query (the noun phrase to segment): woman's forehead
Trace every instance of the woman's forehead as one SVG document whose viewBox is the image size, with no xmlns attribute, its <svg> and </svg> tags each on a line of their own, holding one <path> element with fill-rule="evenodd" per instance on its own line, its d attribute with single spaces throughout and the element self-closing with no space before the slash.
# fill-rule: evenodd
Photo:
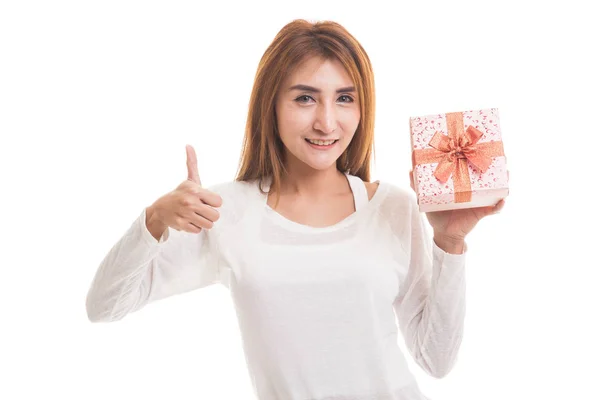
<svg viewBox="0 0 600 400">
<path fill-rule="evenodd" d="M 326 58 L 314 56 L 306 59 L 299 63 L 288 75 L 284 81 L 287 86 L 302 84 L 309 85 L 307 84 L 326 86 L 348 86 L 353 84 L 352 79 L 340 61 L 335 58 Z"/>
</svg>

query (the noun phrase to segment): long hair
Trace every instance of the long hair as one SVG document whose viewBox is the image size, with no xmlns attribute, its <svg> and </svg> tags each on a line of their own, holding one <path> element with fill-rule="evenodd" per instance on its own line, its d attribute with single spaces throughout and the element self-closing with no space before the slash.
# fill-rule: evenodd
<svg viewBox="0 0 600 400">
<path fill-rule="evenodd" d="M 271 180 L 270 191 L 274 191 L 279 199 L 282 177 L 285 172 L 284 161 L 284 146 L 279 136 L 275 111 L 276 96 L 284 79 L 303 61 L 313 57 L 319 57 L 325 60 L 339 60 L 353 81 L 357 91 L 360 107 L 360 121 L 353 138 L 348 147 L 336 162 L 337 170 L 359 176 L 363 181 L 370 182 L 370 164 L 374 141 L 375 99 L 374 77 L 371 64 L 367 54 L 358 41 L 341 25 L 332 21 L 325 21 L 313 23 L 301 19 L 290 22 L 280 30 L 261 58 L 258 66 L 250 99 L 243 143 L 236 181 L 251 181 L 258 180 L 261 192 L 265 193 L 262 188 L 266 178 Z"/>
</svg>

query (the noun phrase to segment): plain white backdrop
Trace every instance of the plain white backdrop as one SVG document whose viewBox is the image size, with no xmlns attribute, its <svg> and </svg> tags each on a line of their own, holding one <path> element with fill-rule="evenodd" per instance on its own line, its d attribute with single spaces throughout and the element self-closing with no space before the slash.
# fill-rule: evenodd
<svg viewBox="0 0 600 400">
<path fill-rule="evenodd" d="M 466 333 L 455 369 L 441 381 L 428 377 L 409 360 L 424 392 L 434 400 L 497 399 L 599 399 L 599 268 L 598 167 L 600 91 L 597 16 L 585 2 L 480 1 L 358 2 L 293 2 L 204 3 L 191 1 L 13 1 L 0 2 L 0 174 L 1 178 L 0 389 L 1 399 L 253 399 L 233 306 L 225 287 L 214 286 L 162 300 L 111 324 L 90 324 L 85 312 L 85 296 L 99 262 L 144 208 L 186 179 L 185 144 L 195 145 L 204 186 L 234 179 L 242 141 L 249 97 L 258 60 L 278 31 L 294 18 L 338 21 L 363 44 L 374 66 L 377 93 L 376 154 L 373 177 L 407 187 L 410 164 L 409 116 L 498 107 L 510 174 L 510 194 L 503 212 L 482 221 L 469 236 Z"/>
</svg>

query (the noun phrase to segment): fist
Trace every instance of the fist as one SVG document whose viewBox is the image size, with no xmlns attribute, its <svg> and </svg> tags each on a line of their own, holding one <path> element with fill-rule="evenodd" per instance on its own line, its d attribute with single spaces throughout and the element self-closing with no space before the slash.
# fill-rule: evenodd
<svg viewBox="0 0 600 400">
<path fill-rule="evenodd" d="M 178 231 L 184 231 L 192 233 L 200 233 L 202 229 L 211 229 L 220 216 L 219 210 L 215 209 L 222 205 L 222 198 L 217 194 L 202 187 L 198 171 L 196 153 L 192 146 L 186 145 L 187 161 L 187 170 L 188 174 L 187 179 L 178 185 L 174 190 L 158 199 L 153 206 L 156 217 L 161 223 Z"/>
</svg>

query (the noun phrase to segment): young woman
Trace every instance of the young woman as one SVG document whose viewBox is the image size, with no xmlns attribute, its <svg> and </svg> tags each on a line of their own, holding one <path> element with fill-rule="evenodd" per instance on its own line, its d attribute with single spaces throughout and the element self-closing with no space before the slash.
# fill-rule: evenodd
<svg viewBox="0 0 600 400">
<path fill-rule="evenodd" d="M 429 375 L 442 378 L 453 368 L 461 342 L 465 310 L 465 237 L 480 219 L 503 206 L 429 213 L 427 218 L 435 233 L 429 237 L 413 193 L 385 182 L 370 182 L 370 162 L 373 144 L 375 100 L 373 75 L 369 58 L 357 40 L 337 23 L 296 20 L 282 28 L 266 51 L 258 67 L 251 99 L 239 173 L 234 181 L 203 188 L 199 179 L 194 148 L 187 147 L 188 179 L 143 210 L 126 234 L 115 244 L 100 265 L 87 297 L 87 311 L 91 321 L 117 321 L 151 302 L 219 282 L 230 290 L 239 320 L 248 369 L 259 400 L 326 400 L 424 399 L 397 343 L 399 328 L 412 357 Z"/>
</svg>

